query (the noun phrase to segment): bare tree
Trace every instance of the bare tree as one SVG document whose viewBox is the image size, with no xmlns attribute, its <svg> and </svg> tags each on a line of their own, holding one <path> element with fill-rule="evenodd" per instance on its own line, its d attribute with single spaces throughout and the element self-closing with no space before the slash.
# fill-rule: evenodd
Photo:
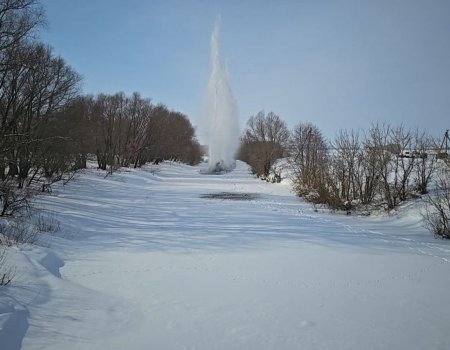
<svg viewBox="0 0 450 350">
<path fill-rule="evenodd" d="M 94 135 L 95 129 L 92 120 L 92 110 L 94 101 L 92 96 L 79 96 L 73 100 L 55 119 L 55 121 L 58 125 L 61 134 L 68 145 L 69 150 L 73 163 L 73 169 L 82 169 L 87 167 L 87 160 L 88 154 L 95 154 L 95 133 Z"/>
<path fill-rule="evenodd" d="M 424 132 L 420 132 L 419 130 L 416 130 L 414 136 L 415 153 L 414 155 L 416 159 L 415 170 L 415 174 L 416 190 L 421 194 L 427 194 L 429 184 L 436 170 L 436 157 L 429 155 L 430 150 L 435 149 L 435 140 L 429 135 Z"/>
<path fill-rule="evenodd" d="M 108 166 L 111 174 L 115 166 L 120 165 L 118 157 L 122 142 L 122 136 L 124 132 L 124 112 L 126 99 L 123 93 L 118 93 L 114 95 L 101 94 L 96 97 L 92 112 L 96 130 L 95 136 L 96 142 L 96 152 L 99 168 L 106 170 Z"/>
<path fill-rule="evenodd" d="M 150 99 L 142 98 L 138 93 L 134 93 L 130 98 L 121 93 L 113 95 L 101 94 L 94 98 L 90 110 L 90 115 L 89 119 L 94 130 L 93 136 L 99 168 L 106 170 L 108 166 L 111 174 L 116 166 L 140 166 L 153 159 L 173 159 L 193 164 L 200 161 L 200 147 L 195 137 L 195 130 L 186 116 L 178 112 L 172 111 L 163 105 L 152 106 Z"/>
<path fill-rule="evenodd" d="M 343 202 L 350 203 L 356 200 L 361 200 L 361 195 L 362 187 L 364 186 L 361 180 L 362 160 L 360 156 L 362 149 L 360 139 L 359 132 L 352 130 L 349 132 L 345 130 L 341 130 L 338 134 L 334 142 L 333 147 L 335 152 L 332 154 L 333 164 L 337 182 L 336 187 L 339 192 L 339 196 Z"/>
<path fill-rule="evenodd" d="M 253 172 L 260 176 L 267 177 L 274 162 L 286 152 L 290 135 L 286 124 L 279 116 L 270 111 L 267 115 L 262 111 L 255 116 L 250 117 L 247 123 L 247 127 L 241 139 L 241 145 L 239 153 L 240 158 L 248 163 L 252 168 Z"/>
<path fill-rule="evenodd" d="M 323 189 L 327 188 L 327 178 L 328 146 L 320 130 L 314 125 L 310 123 L 300 123 L 293 130 L 290 149 L 291 158 L 291 165 L 294 172 L 294 184 L 297 194 L 302 195 L 306 194 L 314 190 Z"/>
<path fill-rule="evenodd" d="M 374 155 L 375 167 L 380 183 L 381 189 L 386 205 L 389 210 L 393 209 L 399 205 L 401 201 L 406 200 L 411 188 L 411 175 L 414 169 L 415 163 L 415 158 L 411 156 L 412 138 L 411 132 L 402 126 L 395 128 L 388 124 L 377 124 L 372 126 L 366 139 L 366 145 Z"/>
<path fill-rule="evenodd" d="M 15 45 L 26 37 L 30 35 L 30 32 L 45 21 L 42 7 L 37 0 L 2 0 L 0 4 L 0 22 L 1 26 L 0 35 L 0 50 L 6 49 Z"/>
<path fill-rule="evenodd" d="M 195 137 L 195 130 L 189 120 L 184 114 L 169 110 L 165 105 L 158 105 L 153 110 L 147 130 L 147 146 L 148 150 L 147 154 L 149 159 L 170 159 L 177 160 L 191 164 L 199 163 L 201 154 L 199 144 Z"/>
<path fill-rule="evenodd" d="M 34 40 L 35 29 L 43 23 L 43 11 L 37 0 L 6 0 L 0 2 L 0 205 L 0 215 L 11 215 L 16 211 L 28 206 L 27 199 L 30 191 L 22 188 L 30 184 L 32 180 L 45 166 L 51 157 L 43 151 L 46 149 L 44 135 L 47 131 L 46 125 L 50 117 L 64 106 L 75 93 L 79 77 L 62 59 L 53 55 L 50 48 Z M 31 179 L 26 182 L 31 173 Z"/>
<path fill-rule="evenodd" d="M 147 126 L 149 123 L 153 107 L 150 100 L 141 97 L 136 91 L 129 100 L 125 111 L 128 122 L 128 128 L 125 137 L 122 161 L 122 166 L 128 166 L 132 164 L 136 167 L 140 164 L 142 164 L 142 156 L 145 149 L 146 134 Z"/>
<path fill-rule="evenodd" d="M 335 151 L 333 158 L 340 158 L 340 170 L 344 184 L 340 186 L 341 190 L 341 197 L 343 201 L 349 202 L 353 201 L 364 205 L 372 203 L 378 189 L 379 182 L 377 172 L 378 157 L 374 147 L 367 142 L 367 136 L 357 131 L 351 130 L 349 131 L 341 131 L 338 135 L 334 143 Z"/>
<path fill-rule="evenodd" d="M 65 107 L 78 92 L 79 75 L 66 65 L 62 58 L 53 56 L 50 48 L 41 44 L 33 44 L 23 47 L 24 51 L 32 53 L 33 59 L 27 67 L 23 87 L 19 92 L 18 99 L 12 101 L 21 105 L 22 107 L 13 118 L 14 122 L 13 132 L 16 136 L 15 151 L 12 156 L 10 162 L 16 165 L 18 169 L 18 186 L 22 188 L 32 168 L 38 169 L 42 167 L 41 146 L 46 130 L 45 126 L 50 118 Z M 13 85 L 12 90 L 16 89 Z"/>
</svg>

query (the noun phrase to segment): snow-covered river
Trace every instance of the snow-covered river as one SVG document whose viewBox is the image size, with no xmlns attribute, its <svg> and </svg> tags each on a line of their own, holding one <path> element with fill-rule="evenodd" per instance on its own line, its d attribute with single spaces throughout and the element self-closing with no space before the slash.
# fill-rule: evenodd
<svg viewBox="0 0 450 350">
<path fill-rule="evenodd" d="M 450 289 L 450 242 L 434 239 L 422 225 L 416 203 L 403 208 L 397 215 L 361 218 L 314 212 L 310 205 L 291 194 L 289 184 L 267 184 L 250 175 L 245 164 L 239 162 L 235 171 L 224 175 L 201 175 L 200 168 L 171 163 L 165 163 L 140 170 L 126 169 L 105 178 L 103 173 L 90 169 L 65 186 L 56 185 L 52 194 L 38 198 L 39 205 L 53 212 L 61 227 L 60 232 L 44 240 L 44 246 L 26 246 L 17 250 L 11 260 L 18 267 L 15 284 L 0 293 L 0 350 L 30 349 L 129 349 L 246 349 L 450 349 L 450 307 L 448 300 Z M 245 193 L 242 198 L 216 195 L 225 193 Z"/>
</svg>

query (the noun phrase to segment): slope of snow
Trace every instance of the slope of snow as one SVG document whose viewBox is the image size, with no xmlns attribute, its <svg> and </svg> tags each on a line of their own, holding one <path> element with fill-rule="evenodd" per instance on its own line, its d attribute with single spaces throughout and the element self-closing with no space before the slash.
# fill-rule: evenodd
<svg viewBox="0 0 450 350">
<path fill-rule="evenodd" d="M 105 178 L 102 172 L 89 170 L 67 185 L 54 186 L 53 194 L 37 198 L 37 205 L 54 212 L 61 225 L 61 232 L 42 241 L 43 247 L 24 246 L 11 252 L 9 261 L 17 266 L 17 276 L 12 287 L 0 289 L 0 345 L 8 344 L 7 349 L 369 349 L 450 349 L 450 309 L 447 298 L 450 287 L 450 243 L 434 239 L 422 225 L 417 203 L 403 208 L 398 215 L 387 217 L 363 218 L 315 213 L 310 206 L 291 194 L 288 185 L 266 183 L 251 177 L 244 163 L 238 163 L 235 171 L 221 175 L 201 175 L 200 168 L 170 163 L 138 170 L 126 169 Z M 257 195 L 254 200 L 242 201 L 202 198 L 203 194 L 242 192 Z"/>
</svg>

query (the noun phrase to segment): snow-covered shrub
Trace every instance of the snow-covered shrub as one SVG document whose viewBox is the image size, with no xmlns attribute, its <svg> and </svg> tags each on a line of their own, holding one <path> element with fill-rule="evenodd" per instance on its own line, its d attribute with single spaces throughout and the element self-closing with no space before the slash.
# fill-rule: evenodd
<svg viewBox="0 0 450 350">
<path fill-rule="evenodd" d="M 8 222 L 4 222 L 0 223 L 0 245 L 5 245 L 9 246 L 26 243 L 33 244 L 37 242 L 38 236 L 38 230 L 34 227 L 23 222 L 19 220 Z"/>
<path fill-rule="evenodd" d="M 286 158 L 282 158 L 275 161 L 273 165 L 271 167 L 269 171 L 269 173 L 267 177 L 261 176 L 260 178 L 268 182 L 273 183 L 280 183 L 285 177 L 286 179 L 286 174 L 288 171 L 289 165 Z"/>
<path fill-rule="evenodd" d="M 34 222 L 35 227 L 38 232 L 43 233 L 55 233 L 59 231 L 60 229 L 60 225 L 53 212 L 48 212 L 44 213 L 39 213 L 35 215 Z"/>
</svg>

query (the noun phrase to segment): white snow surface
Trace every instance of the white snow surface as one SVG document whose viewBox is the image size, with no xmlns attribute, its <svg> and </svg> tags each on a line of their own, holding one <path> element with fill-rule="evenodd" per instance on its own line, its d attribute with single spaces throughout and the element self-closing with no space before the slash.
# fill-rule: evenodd
<svg viewBox="0 0 450 350">
<path fill-rule="evenodd" d="M 36 205 L 54 212 L 62 227 L 59 233 L 41 239 L 40 246 L 24 246 L 9 250 L 8 263 L 17 267 L 12 287 L 0 288 L 0 350 L 36 349 L 283 349 L 450 349 L 450 306 L 448 299 L 450 288 L 450 242 L 434 239 L 422 225 L 418 201 L 404 207 L 396 215 L 360 218 L 314 212 L 311 206 L 292 194 L 287 184 L 269 184 L 253 178 L 244 163 L 238 162 L 235 171 L 221 175 L 200 175 L 200 168 L 171 163 L 149 166 L 139 170 L 125 169 L 105 178 L 102 171 L 88 170 L 66 185 L 55 185 L 52 194 L 36 198 Z M 242 192 L 259 195 L 248 201 L 202 198 L 202 195 L 220 192 Z"/>
</svg>

